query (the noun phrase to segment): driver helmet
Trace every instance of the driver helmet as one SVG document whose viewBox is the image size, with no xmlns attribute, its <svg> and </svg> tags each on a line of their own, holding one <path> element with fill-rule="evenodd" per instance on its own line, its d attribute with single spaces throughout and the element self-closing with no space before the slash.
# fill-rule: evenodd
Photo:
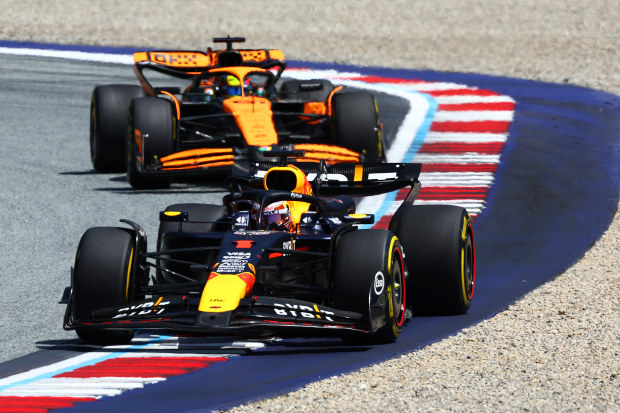
<svg viewBox="0 0 620 413">
<path fill-rule="evenodd" d="M 292 227 L 291 211 L 287 201 L 278 201 L 280 202 L 273 203 L 264 208 L 262 219 L 262 224 L 265 229 L 270 230 L 278 229 L 291 231 Z"/>
<path fill-rule="evenodd" d="M 250 77 L 249 76 L 245 78 L 244 83 L 244 87 L 245 95 L 248 96 L 257 96 L 262 97 L 266 95 L 266 92 L 264 87 L 257 84 L 253 83 Z"/>
<path fill-rule="evenodd" d="M 228 97 L 233 96 L 241 96 L 242 94 L 241 88 L 241 84 L 238 78 L 232 75 L 226 75 L 223 79 L 224 94 Z"/>
<path fill-rule="evenodd" d="M 214 96 L 214 89 L 211 87 L 206 87 L 203 89 L 204 95 L 204 100 L 207 101 L 211 101 L 211 100 Z"/>
</svg>

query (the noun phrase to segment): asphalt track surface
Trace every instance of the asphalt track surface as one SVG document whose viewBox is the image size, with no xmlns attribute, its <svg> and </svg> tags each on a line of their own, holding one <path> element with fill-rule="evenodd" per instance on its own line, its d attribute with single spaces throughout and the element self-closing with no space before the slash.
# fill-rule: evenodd
<svg viewBox="0 0 620 413">
<path fill-rule="evenodd" d="M 414 319 L 396 344 L 390 346 L 347 348 L 330 341 L 291 340 L 219 365 L 170 380 L 164 385 L 153 385 L 125 395 L 79 406 L 77 411 L 106 411 L 119 407 L 153 411 L 168 411 L 170 399 L 183 400 L 182 410 L 229 407 L 246 401 L 287 391 L 314 380 L 347 371 L 415 349 L 496 313 L 514 300 L 565 269 L 585 252 L 607 227 L 616 208 L 618 199 L 620 103 L 616 96 L 577 87 L 482 76 L 425 72 L 380 70 L 383 76 L 459 82 L 495 90 L 517 99 L 514 124 L 485 211 L 476 222 L 478 277 L 475 303 L 470 313 L 464 317 Z M 4 135 L 2 153 L 2 224 L 3 232 L 1 261 L 5 291 L 1 302 L 3 347 L 18 355 L 40 348 L 47 350 L 0 366 L 0 377 L 23 368 L 25 364 L 65 357 L 74 337 L 59 331 L 63 308 L 55 304 L 68 280 L 68 272 L 79 237 L 86 228 L 96 225 L 116 225 L 117 218 L 125 217 L 142 223 L 150 236 L 156 231 L 157 211 L 182 198 L 188 202 L 218 202 L 220 195 L 216 181 L 200 187 L 179 185 L 170 191 L 149 193 L 131 191 L 121 176 L 93 174 L 87 154 L 88 98 L 94 84 L 133 82 L 133 76 L 127 67 L 8 56 L 2 60 L 2 80 L 1 107 L 11 109 L 0 114 L 0 133 Z M 361 69 L 377 75 L 378 69 Z"/>
</svg>

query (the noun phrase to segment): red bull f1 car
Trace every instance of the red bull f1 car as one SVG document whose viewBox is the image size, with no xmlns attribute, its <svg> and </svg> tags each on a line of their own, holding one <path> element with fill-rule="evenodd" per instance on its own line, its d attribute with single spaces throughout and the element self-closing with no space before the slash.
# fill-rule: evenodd
<svg viewBox="0 0 620 413">
<path fill-rule="evenodd" d="M 287 64 L 281 49 L 235 49 L 232 44 L 246 40 L 240 37 L 213 38 L 215 43 L 226 43 L 226 49 L 201 51 L 147 51 L 134 53 L 134 71 L 141 85 L 103 85 L 95 87 L 91 101 L 90 145 L 93 168 L 100 172 L 126 172 L 130 184 L 136 189 L 168 187 L 175 176 L 230 170 L 235 161 L 249 161 L 278 160 L 271 155 L 271 150 L 300 150 L 304 152 L 304 161 L 349 162 L 381 162 L 385 160 L 384 148 L 376 101 L 370 93 L 348 91 L 324 79 L 302 80 L 281 78 Z"/>
<path fill-rule="evenodd" d="M 465 208 L 447 205 L 413 205 L 421 184 L 418 180 L 421 164 L 373 164 L 345 163 L 329 165 L 323 162 L 279 163 L 255 162 L 227 179 L 232 192 L 224 197 L 221 205 L 199 204 L 178 204 L 170 206 L 160 213 L 160 224 L 155 251 L 148 252 L 146 234 L 138 224 L 124 219 L 125 227 L 97 227 L 88 229 L 80 241 L 69 287 L 65 291 L 62 302 L 67 304 L 64 322 L 64 329 L 75 329 L 79 337 L 88 342 L 102 344 L 129 342 L 138 329 L 160 329 L 203 335 L 266 336 L 338 336 L 349 342 L 394 342 L 411 316 L 421 314 L 457 314 L 466 312 L 471 305 L 475 281 L 475 254 L 472 222 Z M 357 212 L 353 196 L 378 194 L 402 189 L 408 193 L 386 229 L 364 229 L 374 222 L 374 216 Z"/>
</svg>

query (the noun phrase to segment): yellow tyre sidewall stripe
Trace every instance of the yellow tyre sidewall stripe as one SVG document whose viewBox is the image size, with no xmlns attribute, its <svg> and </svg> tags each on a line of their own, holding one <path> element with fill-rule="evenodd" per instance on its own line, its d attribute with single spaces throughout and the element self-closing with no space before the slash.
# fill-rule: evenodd
<svg viewBox="0 0 620 413">
<path fill-rule="evenodd" d="M 129 299 L 129 290 L 131 274 L 132 265 L 134 248 L 132 247 L 130 254 L 126 277 L 125 299 L 126 303 Z"/>
<path fill-rule="evenodd" d="M 460 252 L 461 274 L 461 290 L 464 304 L 468 304 L 469 300 L 467 293 L 465 277 L 465 242 L 467 238 L 468 219 L 468 215 L 466 214 L 463 219 L 463 226 L 461 234 L 461 240 L 462 240 Z"/>
</svg>

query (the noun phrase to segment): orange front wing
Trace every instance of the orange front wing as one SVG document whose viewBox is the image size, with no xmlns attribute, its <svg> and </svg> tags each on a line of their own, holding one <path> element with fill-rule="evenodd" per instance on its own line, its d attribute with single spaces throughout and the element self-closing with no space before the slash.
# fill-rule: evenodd
<svg viewBox="0 0 620 413">
<path fill-rule="evenodd" d="M 188 150 L 172 154 L 161 158 L 161 170 L 166 171 L 182 170 L 226 166 L 232 166 L 234 161 L 233 148 L 205 148 L 203 149 L 196 149 Z"/>
<path fill-rule="evenodd" d="M 313 144 L 310 143 L 306 144 L 298 144 L 294 146 L 294 149 L 304 151 L 304 158 L 297 158 L 296 161 L 313 161 L 318 162 L 324 159 L 327 164 L 331 164 L 345 162 L 357 163 L 360 162 L 360 155 L 356 152 L 342 147 L 323 144 Z"/>
</svg>

